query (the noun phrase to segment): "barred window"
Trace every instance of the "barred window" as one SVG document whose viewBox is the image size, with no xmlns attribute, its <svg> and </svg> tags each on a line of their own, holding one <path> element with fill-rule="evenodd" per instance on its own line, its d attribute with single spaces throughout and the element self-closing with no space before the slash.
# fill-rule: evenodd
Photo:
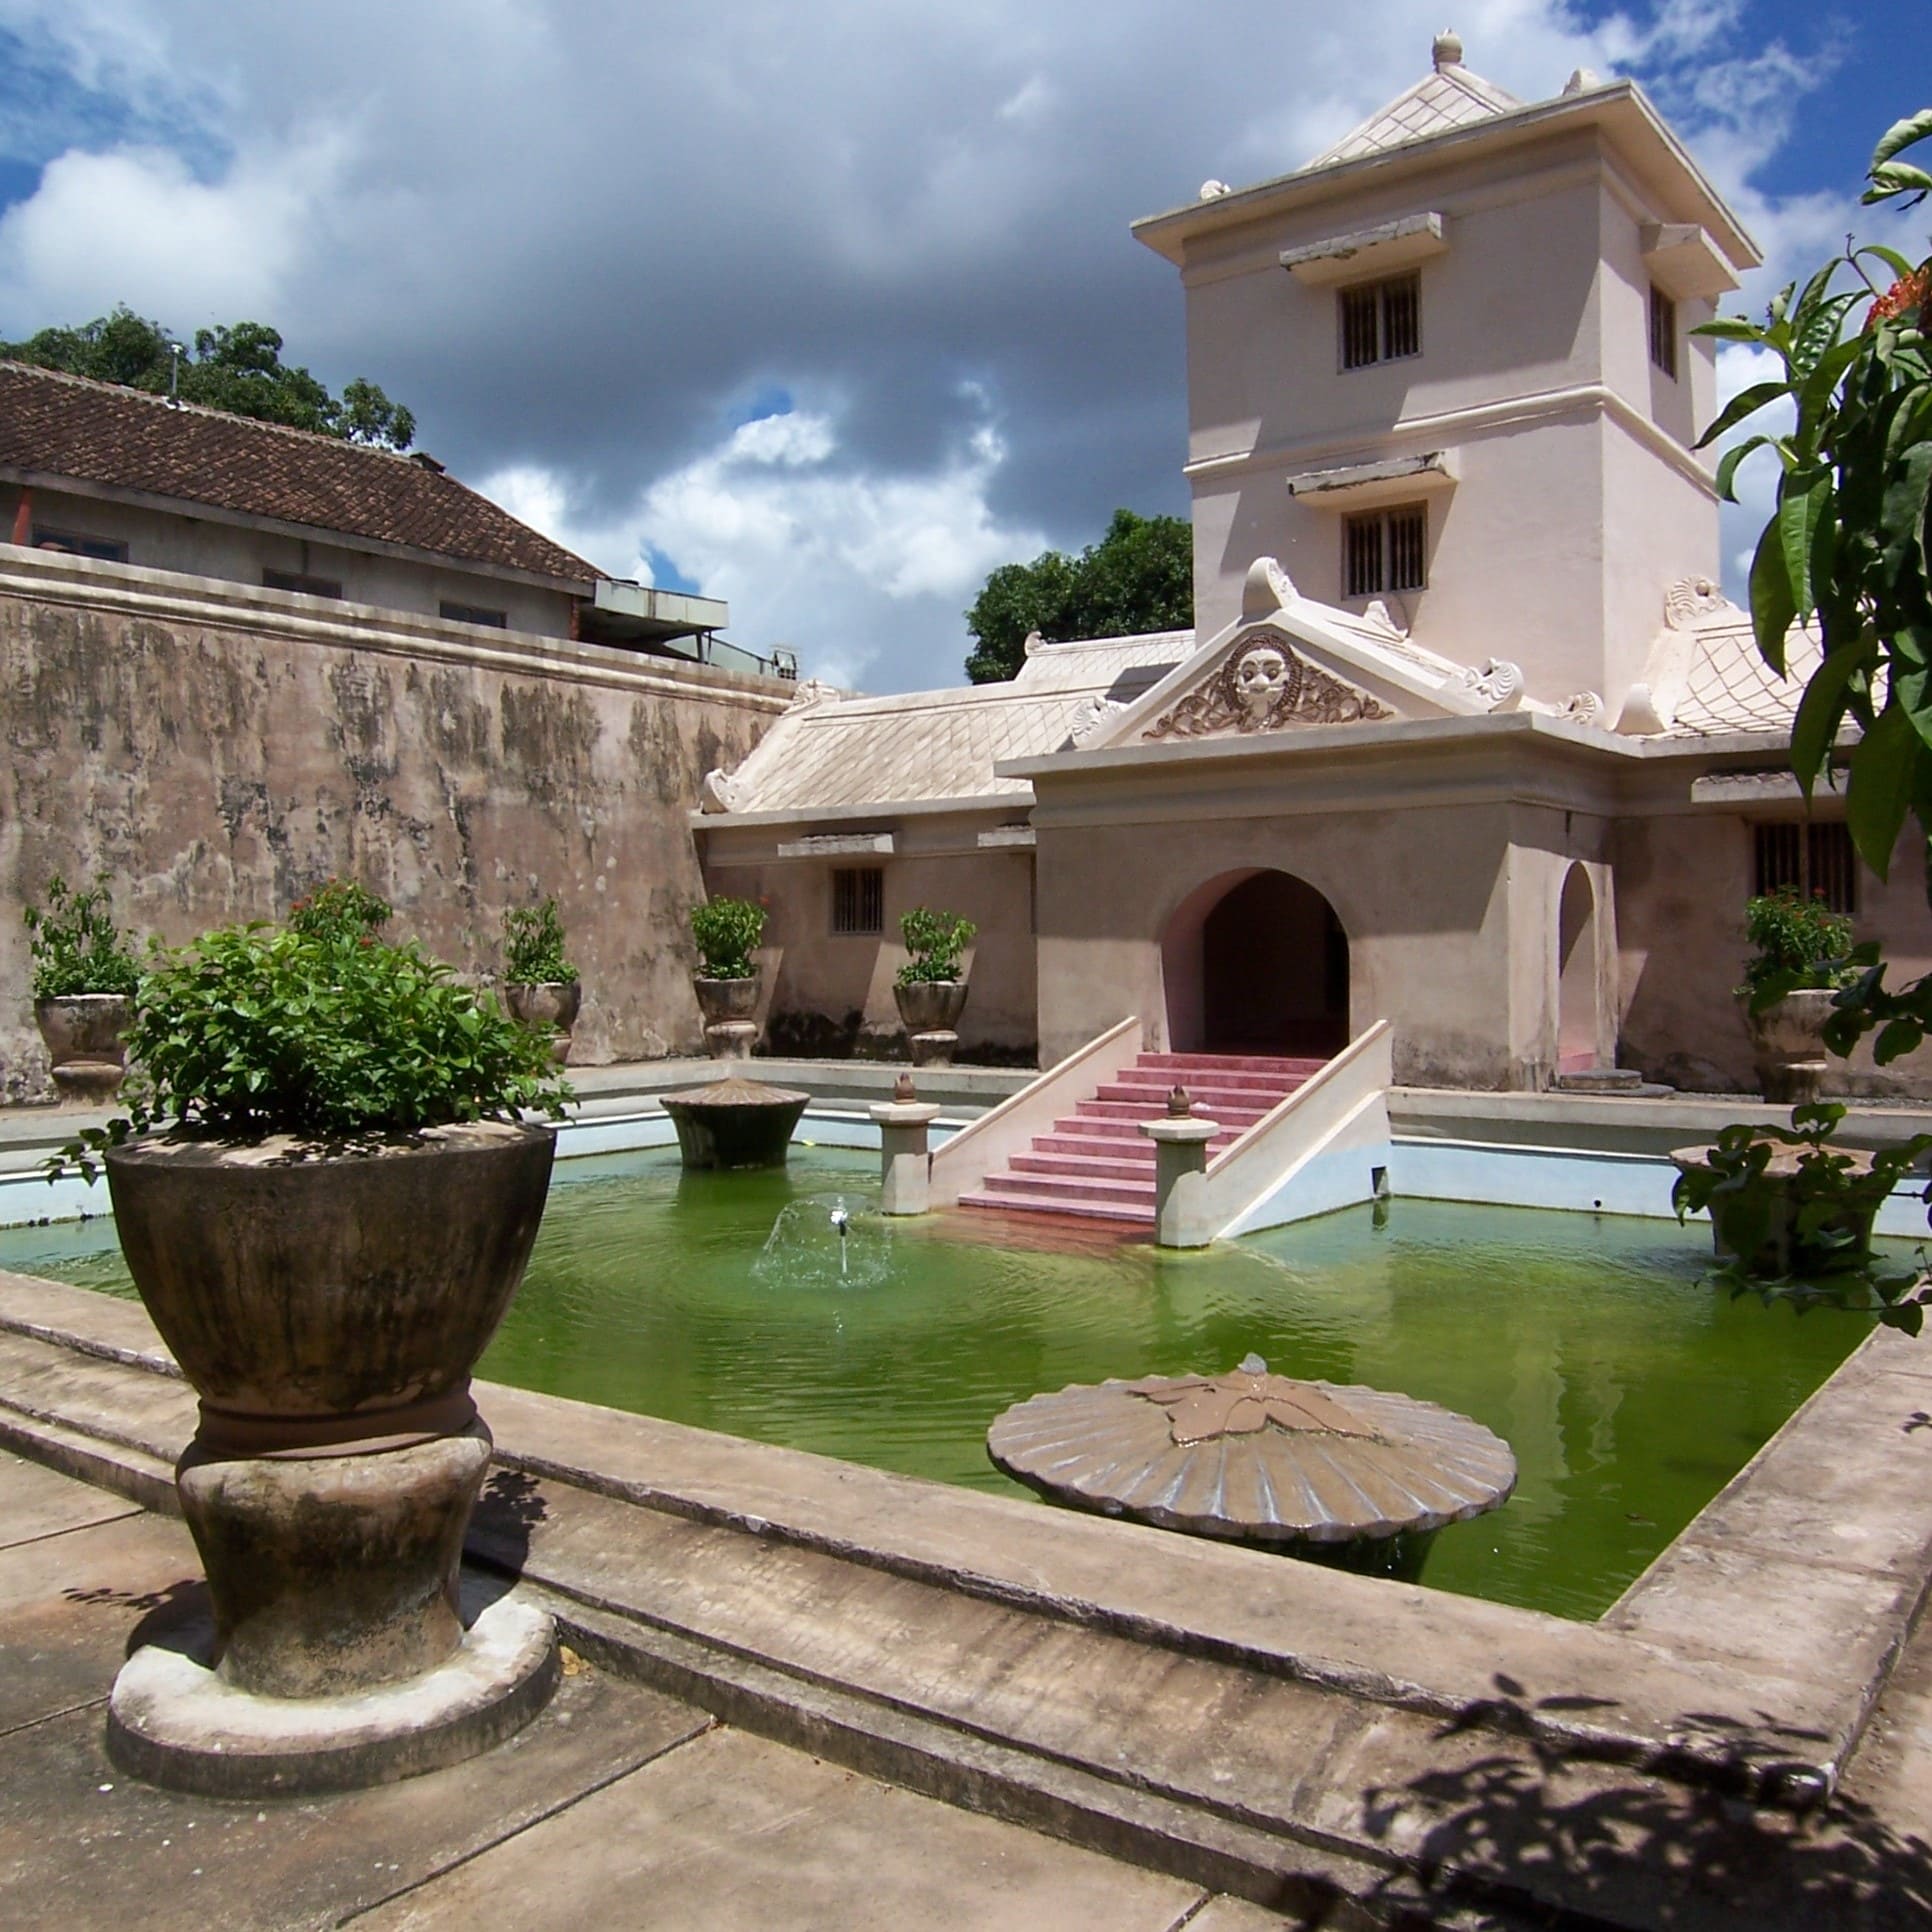
<svg viewBox="0 0 1932 1932">
<path fill-rule="evenodd" d="M 1347 370 L 1420 354 L 1419 275 L 1413 272 L 1384 281 L 1357 285 L 1339 291 L 1338 320 L 1342 369 Z"/>
<path fill-rule="evenodd" d="M 124 542 L 35 525 L 31 534 L 34 547 L 96 559 L 124 563 L 129 562 L 129 546 Z"/>
<path fill-rule="evenodd" d="M 1841 822 L 1782 821 L 1757 824 L 1754 828 L 1755 891 L 1760 896 L 1791 888 L 1805 898 L 1819 898 L 1830 911 L 1847 915 L 1856 914 L 1856 859 L 1847 827 Z"/>
<path fill-rule="evenodd" d="M 1677 376 L 1677 335 L 1676 304 L 1660 289 L 1652 284 L 1649 296 L 1649 355 L 1653 364 L 1674 380 Z"/>
<path fill-rule="evenodd" d="M 832 872 L 832 911 L 831 930 L 834 935 L 875 936 L 883 932 L 883 870 L 875 868 L 838 868 Z"/>
<path fill-rule="evenodd" d="M 503 610 L 477 606 L 441 599 L 439 607 L 440 616 L 446 620 L 498 628 L 507 628 L 507 613 Z"/>
<path fill-rule="evenodd" d="M 1394 591 L 1419 590 L 1426 586 L 1427 506 L 1409 505 L 1347 517 L 1343 523 L 1343 587 L 1347 597 L 1366 597 Z"/>
<path fill-rule="evenodd" d="M 279 571 L 265 568 L 262 573 L 263 587 L 327 598 L 341 599 L 344 592 L 341 581 L 303 573 Z"/>
</svg>

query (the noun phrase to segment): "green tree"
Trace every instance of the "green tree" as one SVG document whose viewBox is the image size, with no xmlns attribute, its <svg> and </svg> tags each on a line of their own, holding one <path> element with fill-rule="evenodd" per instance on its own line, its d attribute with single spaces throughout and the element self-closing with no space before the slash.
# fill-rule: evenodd
<svg viewBox="0 0 1932 1932">
<path fill-rule="evenodd" d="M 1029 564 L 1008 564 L 993 571 L 965 618 L 977 647 L 965 663 L 968 676 L 975 683 L 1006 680 L 1015 676 L 1024 660 L 1024 638 L 1034 630 L 1053 642 L 1183 628 L 1192 623 L 1192 536 L 1187 520 L 1171 516 L 1145 517 L 1117 508 L 1104 538 L 1075 557 L 1049 550 Z"/>
<path fill-rule="evenodd" d="M 212 409 L 400 450 L 414 441 L 413 414 L 363 377 L 350 381 L 339 400 L 305 367 L 282 362 L 283 336 L 272 327 L 249 320 L 196 332 L 192 353 L 183 353 L 177 370 L 169 331 L 124 306 L 81 326 L 46 328 L 23 342 L 0 342 L 0 357 L 160 394 L 176 388 L 182 400 Z"/>
</svg>

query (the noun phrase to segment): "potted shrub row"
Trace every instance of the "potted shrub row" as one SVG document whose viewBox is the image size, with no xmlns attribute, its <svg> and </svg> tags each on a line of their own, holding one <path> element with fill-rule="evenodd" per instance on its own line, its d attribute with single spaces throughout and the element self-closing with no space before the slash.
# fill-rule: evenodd
<svg viewBox="0 0 1932 1932">
<path fill-rule="evenodd" d="M 44 907 L 28 906 L 22 915 L 29 934 L 35 1021 L 50 1058 L 54 1083 L 64 1099 L 106 1099 L 118 1088 L 126 1062 L 123 1038 L 141 971 L 132 947 L 113 921 L 107 897 L 108 874 L 102 873 L 90 889 L 74 890 L 58 874 L 49 880 Z"/>
<path fill-rule="evenodd" d="M 746 1058 L 755 1039 L 759 981 L 752 955 L 763 934 L 767 917 L 764 908 L 750 901 L 720 895 L 694 907 L 689 918 L 699 962 L 693 982 L 708 1045 L 715 1058 Z"/>
<path fill-rule="evenodd" d="M 105 1170 L 121 1246 L 142 1301 L 200 1400 L 198 1430 L 176 1473 L 181 1502 L 207 1571 L 216 1627 L 209 1661 L 225 1684 L 269 1698 L 359 1697 L 436 1670 L 464 1640 L 455 1597 L 463 1530 L 489 1460 L 489 1435 L 470 1400 L 470 1374 L 518 1288 L 546 1202 L 555 1130 L 530 1116 L 559 1114 L 566 1097 L 546 1039 L 515 1022 L 415 946 L 382 940 L 389 907 L 359 888 L 332 883 L 278 926 L 257 923 L 208 932 L 180 951 L 153 953 L 130 1003 L 128 1115 L 84 1134 L 56 1163 Z M 130 1769 L 202 1789 L 237 1788 L 235 1766 L 176 1776 L 167 1749 L 116 1694 L 109 1739 Z M 540 1703 L 556 1665 L 541 1644 L 513 1686 L 524 1700 L 495 1731 L 471 1726 L 467 1750 L 504 1734 Z"/>
<path fill-rule="evenodd" d="M 915 1064 L 949 1065 L 958 1038 L 956 1028 L 968 991 L 962 963 L 964 950 L 976 935 L 976 925 L 962 916 L 921 906 L 911 909 L 901 918 L 901 933 L 910 957 L 897 973 L 893 992 Z"/>
<path fill-rule="evenodd" d="M 581 1003 L 581 985 L 577 970 L 565 956 L 563 928 L 555 899 L 547 897 L 535 906 L 506 909 L 501 920 L 505 947 L 504 996 L 511 1015 L 526 1026 L 538 1029 L 550 1040 L 556 1062 L 566 1064 Z"/>
<path fill-rule="evenodd" d="M 1737 992 L 1750 1033 L 1756 1074 L 1765 1099 L 1782 1106 L 1816 1101 L 1828 1066 L 1825 1030 L 1838 992 L 1856 983 L 1860 972 L 1852 960 L 1851 919 L 1830 910 L 1820 897 L 1807 898 L 1788 886 L 1746 902 L 1746 932 L 1753 949 Z"/>
</svg>

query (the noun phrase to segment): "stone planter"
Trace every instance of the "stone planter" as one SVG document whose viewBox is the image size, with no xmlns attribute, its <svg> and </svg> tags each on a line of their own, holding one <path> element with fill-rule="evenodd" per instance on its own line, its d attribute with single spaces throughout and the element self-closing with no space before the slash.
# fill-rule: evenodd
<svg viewBox="0 0 1932 1932">
<path fill-rule="evenodd" d="M 1802 1193 L 1801 1148 L 1774 1148 L 1764 1175 L 1770 1196 L 1768 1220 L 1761 1226 L 1752 1226 L 1739 1206 L 1719 1194 L 1709 1206 L 1714 1256 L 1721 1265 L 1743 1260 L 1746 1273 L 1772 1280 L 1805 1273 L 1805 1240 L 1849 1235 L 1858 1252 L 1868 1252 L 1878 1207 L 1861 1212 L 1850 1208 L 1824 1221 L 1817 1229 L 1801 1234 Z M 1675 1150 L 1669 1157 L 1680 1172 L 1708 1167 L 1711 1148 L 1692 1147 Z M 1856 1178 L 1870 1173 L 1874 1156 L 1868 1151 L 1836 1147 L 1831 1153 L 1847 1163 L 1847 1171 Z"/>
<path fill-rule="evenodd" d="M 760 982 L 757 973 L 745 977 L 724 979 L 694 976 L 693 984 L 703 1020 L 707 1047 L 713 1058 L 728 1060 L 748 1060 L 757 1036 L 756 1014 Z"/>
<path fill-rule="evenodd" d="M 104 1155 L 121 1245 L 150 1316 L 200 1399 L 199 1426 L 175 1473 L 181 1504 L 206 1568 L 214 1621 L 198 1656 L 150 1645 L 129 1659 L 110 1703 L 109 1746 L 125 1769 L 173 1786 L 223 1795 L 340 1788 L 446 1765 L 501 1740 L 541 1708 L 557 1675 L 549 1618 L 514 1597 L 500 1598 L 464 1629 L 456 1595 L 464 1530 L 490 1459 L 491 1438 L 470 1397 L 470 1373 L 518 1288 L 542 1214 L 555 1146 L 549 1127 L 476 1122 L 314 1158 L 284 1136 L 247 1145 L 175 1134 L 142 1136 Z"/>
<path fill-rule="evenodd" d="M 95 993 L 36 1000 L 34 1010 L 36 1022 L 52 1063 L 52 1076 L 62 1099 L 99 1102 L 113 1098 L 125 1073 L 124 1033 L 132 1017 L 132 1001 L 127 995 Z"/>
<path fill-rule="evenodd" d="M 911 1058 L 916 1065 L 949 1065 L 958 1043 L 957 1022 L 967 997 L 968 985 L 964 980 L 895 983 L 894 995 L 908 1040 Z"/>
<path fill-rule="evenodd" d="M 506 1005 L 510 1013 L 519 1023 L 534 1029 L 548 1029 L 552 1035 L 553 1056 L 558 1064 L 567 1064 L 574 1026 L 580 1010 L 582 990 L 580 980 L 532 983 L 506 983 L 503 988 Z"/>
<path fill-rule="evenodd" d="M 1764 1099 L 1777 1105 L 1799 1105 L 1819 1099 L 1831 1060 L 1824 1043 L 1823 1030 L 1836 996 L 1832 989 L 1803 989 L 1785 996 L 1760 1013 L 1751 1013 L 1747 998 L 1740 996 L 1752 1042 L 1754 1065 Z"/>
</svg>

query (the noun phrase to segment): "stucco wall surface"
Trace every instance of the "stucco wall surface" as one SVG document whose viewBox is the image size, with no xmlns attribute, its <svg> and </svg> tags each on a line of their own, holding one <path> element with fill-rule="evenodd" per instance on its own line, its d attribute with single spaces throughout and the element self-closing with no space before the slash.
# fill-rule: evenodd
<svg viewBox="0 0 1932 1932">
<path fill-rule="evenodd" d="M 303 615 L 303 601 L 0 546 L 0 686 L 8 759 L 0 784 L 0 1096 L 18 1100 L 45 1092 L 45 1057 L 31 1020 L 28 940 L 18 914 L 56 872 L 77 881 L 107 870 L 115 913 L 136 931 L 176 943 L 215 923 L 284 916 L 291 901 L 331 874 L 352 876 L 396 905 L 395 936 L 416 938 L 467 973 L 497 973 L 502 909 L 553 893 L 586 988 L 575 1057 L 589 1064 L 695 1050 L 702 1037 L 689 981 L 688 909 L 703 892 L 687 819 L 705 770 L 738 762 L 789 698 L 785 687 L 700 668 L 644 668 L 624 654 L 436 623 Z"/>
<path fill-rule="evenodd" d="M 1618 825 L 1615 844 L 1622 1062 L 1684 1091 L 1755 1091 L 1747 1027 L 1733 994 L 1749 954 L 1743 909 L 1754 888 L 1752 821 L 1723 811 L 1632 817 Z M 1886 882 L 1860 867 L 1854 938 L 1879 941 L 1895 988 L 1932 970 L 1932 912 L 1927 908 L 1924 854 L 1908 831 Z M 1827 1091 L 1862 1097 L 1932 1097 L 1932 1046 L 1880 1069 L 1872 1060 L 1868 1040 L 1847 1064 L 1834 1063 Z"/>
<path fill-rule="evenodd" d="M 41 488 L 32 492 L 33 525 L 38 530 L 124 543 L 131 565 L 226 580 L 241 585 L 260 586 L 264 569 L 333 580 L 341 584 L 343 601 L 437 617 L 443 600 L 504 612 L 507 628 L 557 638 L 570 635 L 573 598 L 563 591 L 522 582 L 506 574 L 466 569 L 454 559 L 435 564 L 237 523 Z M 0 516 L 9 528 L 21 493 L 0 488 Z"/>
<path fill-rule="evenodd" d="M 904 912 L 921 905 L 966 916 L 979 930 L 965 957 L 969 994 L 958 1025 L 962 1052 L 1007 1060 L 1030 1060 L 1038 1038 L 1032 895 L 1032 851 L 1025 849 L 979 850 L 973 840 L 978 821 L 902 827 L 895 833 L 896 852 L 875 858 L 779 859 L 772 852 L 773 838 L 748 834 L 710 840 L 705 869 L 713 892 L 760 901 L 768 912 L 765 940 L 758 955 L 762 976 L 760 1016 L 774 1051 L 898 1053 L 904 1040 L 893 991 L 897 970 L 908 957 L 898 926 Z M 875 936 L 832 932 L 833 870 L 872 865 L 882 869 L 883 931 Z"/>
</svg>

